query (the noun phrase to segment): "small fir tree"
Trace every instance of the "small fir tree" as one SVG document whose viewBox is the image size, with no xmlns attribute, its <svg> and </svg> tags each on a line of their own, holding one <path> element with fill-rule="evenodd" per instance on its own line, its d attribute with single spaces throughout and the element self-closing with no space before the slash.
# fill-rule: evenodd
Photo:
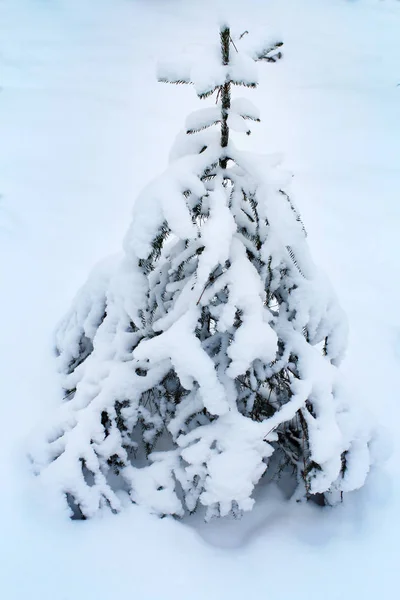
<svg viewBox="0 0 400 600">
<path fill-rule="evenodd" d="M 369 468 L 368 436 L 356 425 L 349 408 L 339 394 L 337 369 L 346 341 L 346 321 L 328 284 L 310 258 L 303 224 L 275 169 L 262 158 L 235 148 L 229 130 L 249 133 L 248 121 L 259 121 L 259 112 L 249 100 L 230 98 L 233 86 L 257 87 L 256 60 L 274 62 L 282 56 L 276 43 L 251 56 L 237 50 L 226 25 L 220 30 L 220 51 L 187 73 L 165 67 L 159 74 L 162 81 L 193 84 L 200 99 L 216 95 L 216 103 L 187 117 L 186 132 L 179 137 L 168 170 L 144 190 L 135 203 L 133 220 L 125 241 L 124 258 L 106 262 L 94 271 L 57 332 L 57 353 L 66 397 L 56 417 L 32 455 L 41 478 L 75 517 L 90 517 L 105 505 L 118 512 L 126 497 L 160 515 L 181 515 L 204 505 L 207 518 L 251 509 L 253 488 L 264 475 L 266 481 L 285 472 L 293 481 L 297 499 L 320 495 L 333 503 L 343 492 L 362 486 Z"/>
</svg>

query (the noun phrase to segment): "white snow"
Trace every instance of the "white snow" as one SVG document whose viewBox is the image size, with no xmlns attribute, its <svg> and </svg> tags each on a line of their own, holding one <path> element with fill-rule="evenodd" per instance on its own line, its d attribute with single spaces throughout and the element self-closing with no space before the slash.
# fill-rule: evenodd
<svg viewBox="0 0 400 600">
<path fill-rule="evenodd" d="M 253 102 L 246 98 L 234 98 L 231 103 L 231 107 L 233 111 L 245 118 L 257 121 L 261 120 L 260 119 L 261 113 L 258 107 L 253 104 Z"/>
<path fill-rule="evenodd" d="M 205 249 L 199 258 L 196 286 L 198 295 L 202 293 L 211 273 L 219 264 L 223 265 L 229 259 L 231 246 L 232 237 L 236 230 L 236 225 L 233 217 L 228 207 L 229 197 L 226 189 L 218 187 L 209 194 L 210 217 L 201 229 L 201 240 L 204 244 Z"/>
<path fill-rule="evenodd" d="M 234 240 L 232 251 L 232 265 L 228 274 L 227 283 L 230 293 L 228 302 L 224 307 L 221 320 L 224 330 L 232 325 L 235 316 L 236 306 L 242 311 L 242 324 L 236 333 L 234 339 L 227 352 L 232 361 L 228 368 L 228 375 L 233 378 L 239 375 L 244 374 L 254 360 L 258 357 L 268 363 L 275 359 L 277 347 L 277 336 L 267 321 L 273 319 L 264 306 L 264 295 L 260 279 L 256 270 L 247 259 L 243 245 Z"/>
<path fill-rule="evenodd" d="M 132 593 L 142 600 L 252 598 L 260 596 L 334 600 L 391 596 L 397 584 L 400 495 L 397 390 L 399 323 L 396 303 L 400 293 L 398 273 L 400 117 L 400 7 L 396 1 L 283 0 L 267 2 L 155 1 L 60 0 L 51 3 L 28 0 L 4 0 L 0 5 L 0 250 L 2 291 L 0 380 L 3 424 L 1 439 L 0 469 L 3 491 L 0 502 L 0 591 L 7 600 L 104 599 Z M 393 456 L 382 471 L 375 467 L 366 488 L 332 511 L 285 503 L 275 490 L 259 493 L 255 507 L 241 521 L 213 522 L 204 526 L 196 517 L 187 525 L 168 519 L 160 520 L 132 505 L 122 514 L 82 523 L 62 522 L 44 506 L 25 459 L 26 436 L 39 422 L 41 426 L 61 399 L 51 347 L 55 325 L 97 259 L 119 249 L 137 192 L 165 170 L 172 140 L 183 124 L 183 116 L 199 105 L 191 86 L 164 86 L 155 82 L 154 65 L 171 45 L 188 46 L 216 40 L 216 4 L 229 7 L 231 25 L 238 32 L 278 31 L 284 41 L 284 60 L 277 65 L 258 64 L 259 90 L 249 93 L 260 109 L 262 122 L 239 141 L 254 151 L 283 153 L 285 167 L 294 174 L 292 187 L 307 230 L 313 256 L 329 275 L 349 318 L 350 347 L 342 369 L 352 396 L 371 411 L 371 421 L 384 425 L 393 444 Z M 102 310 L 102 288 L 93 289 L 99 311 L 77 315 L 87 336 Z M 354 422 L 342 413 L 340 427 L 353 439 Z M 238 437 L 248 458 L 253 456 L 244 430 Z M 226 468 L 224 454 L 215 456 L 215 473 Z M 142 252 L 150 235 L 143 224 Z M 252 483 L 261 475 L 255 460 Z M 167 207 L 154 203 L 161 219 Z M 125 310 L 134 317 L 136 299 Z M 385 455 L 385 438 L 375 456 Z M 209 495 L 219 494 L 210 481 Z M 154 486 L 160 485 L 154 468 Z M 230 472 L 223 492 L 229 490 Z"/>
<path fill-rule="evenodd" d="M 212 360 L 204 351 L 199 340 L 193 335 L 199 316 L 200 309 L 194 305 L 192 309 L 188 311 L 160 335 L 144 341 L 134 350 L 134 358 L 141 359 L 149 358 L 150 362 L 170 359 L 184 387 L 191 390 L 194 379 L 199 385 L 199 393 L 207 410 L 212 414 L 220 415 L 225 413 L 228 409 L 227 401 L 223 387 L 219 381 Z M 184 347 L 186 352 L 181 352 Z"/>
<path fill-rule="evenodd" d="M 186 118 L 185 125 L 187 132 L 190 133 L 204 129 L 209 127 L 214 124 L 218 123 L 220 120 L 220 110 L 218 106 L 213 106 L 201 109 L 192 113 Z"/>
</svg>

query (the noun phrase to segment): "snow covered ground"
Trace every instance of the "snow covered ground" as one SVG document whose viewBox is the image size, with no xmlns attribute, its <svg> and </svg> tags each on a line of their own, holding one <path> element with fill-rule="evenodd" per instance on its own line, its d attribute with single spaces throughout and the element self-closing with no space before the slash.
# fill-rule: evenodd
<svg viewBox="0 0 400 600">
<path fill-rule="evenodd" d="M 107 600 L 123 594 L 142 600 L 204 600 L 253 598 L 344 599 L 392 597 L 397 584 L 400 498 L 397 377 L 400 370 L 400 242 L 400 4 L 394 0 L 234 0 L 0 0 L 0 397 L 2 421 L 0 440 L 0 595 L 7 600 Z M 281 35 L 285 43 L 285 61 L 264 67 L 260 88 L 250 96 L 261 109 L 263 120 L 246 143 L 257 151 L 283 153 L 287 168 L 294 173 L 293 192 L 304 219 L 315 259 L 328 272 L 351 322 L 351 343 L 344 370 L 354 395 L 371 411 L 371 418 L 385 426 L 394 449 L 384 471 L 372 473 L 368 486 L 334 511 L 286 504 L 271 490 L 241 522 L 191 523 L 192 527 L 167 519 L 160 521 L 134 506 L 123 514 L 85 522 L 63 522 L 44 507 L 25 458 L 28 434 L 60 400 L 51 353 L 51 337 L 55 325 L 94 263 L 119 249 L 136 195 L 149 180 L 164 169 L 170 147 L 188 112 L 199 106 L 192 89 L 156 84 L 155 63 L 161 57 L 197 50 L 199 44 L 215 39 L 217 15 L 229 6 L 232 28 Z"/>
</svg>

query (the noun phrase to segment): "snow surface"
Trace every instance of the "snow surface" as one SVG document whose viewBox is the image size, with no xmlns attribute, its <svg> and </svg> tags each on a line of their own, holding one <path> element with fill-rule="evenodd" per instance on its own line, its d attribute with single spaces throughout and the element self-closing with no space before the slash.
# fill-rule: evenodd
<svg viewBox="0 0 400 600">
<path fill-rule="evenodd" d="M 324 0 L 235 1 L 187 0 L 4 0 L 0 4 L 0 266 L 2 288 L 0 381 L 3 424 L 1 437 L 0 470 L 3 491 L 0 501 L 0 591 L 6 600 L 105 599 L 130 594 L 141 600 L 198 599 L 284 598 L 368 599 L 392 595 L 397 582 L 400 495 L 397 424 L 400 321 L 397 309 L 400 292 L 399 273 L 400 177 L 400 5 L 393 0 Z M 307 229 L 314 258 L 328 273 L 350 320 L 350 348 L 342 370 L 355 397 L 371 410 L 371 419 L 386 426 L 394 451 L 384 470 L 372 472 L 367 488 L 333 511 L 287 504 L 271 489 L 241 521 L 204 523 L 194 518 L 187 525 L 167 519 L 159 521 L 133 505 L 122 514 L 82 523 L 60 522 L 42 502 L 24 455 L 28 433 L 60 402 L 51 345 L 54 327 L 90 270 L 101 257 L 119 250 L 137 192 L 164 170 L 175 134 L 182 128 L 184 116 L 199 106 L 191 86 L 164 86 L 155 82 L 155 62 L 170 50 L 194 52 L 201 43 L 215 41 L 216 23 L 228 5 L 232 28 L 276 35 L 284 39 L 284 61 L 276 65 L 259 65 L 260 90 L 248 94 L 260 108 L 262 121 L 242 143 L 254 151 L 282 153 L 286 169 L 294 174 L 292 188 Z"/>
</svg>

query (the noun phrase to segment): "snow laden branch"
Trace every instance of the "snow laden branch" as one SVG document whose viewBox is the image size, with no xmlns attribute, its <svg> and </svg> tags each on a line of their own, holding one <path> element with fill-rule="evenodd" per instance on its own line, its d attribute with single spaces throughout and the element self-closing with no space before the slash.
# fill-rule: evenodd
<svg viewBox="0 0 400 600">
<path fill-rule="evenodd" d="M 327 279 L 312 262 L 300 213 L 285 189 L 285 182 L 274 160 L 239 151 L 231 140 L 230 130 L 248 133 L 248 121 L 259 122 L 259 111 L 249 100 L 231 97 L 233 86 L 257 87 L 257 61 L 280 59 L 280 44 L 266 45 L 260 52 L 244 53 L 226 26 L 221 29 L 219 47 L 211 50 L 211 58 L 182 71 L 170 67 L 160 70 L 160 80 L 175 83 L 192 83 L 200 99 L 215 95 L 211 105 L 189 116 L 172 152 L 170 167 L 141 193 L 135 204 L 132 221 L 124 241 L 124 255 L 97 268 L 76 298 L 70 311 L 58 328 L 56 343 L 65 401 L 43 429 L 32 452 L 32 462 L 52 497 L 75 518 L 89 518 L 105 507 L 118 512 L 128 499 L 160 515 L 180 515 L 202 509 L 207 519 L 252 509 L 254 486 L 281 480 L 298 500 L 322 496 L 330 504 L 362 485 L 370 467 L 370 434 L 354 416 L 339 383 L 337 367 L 346 348 L 347 322 Z"/>
</svg>

